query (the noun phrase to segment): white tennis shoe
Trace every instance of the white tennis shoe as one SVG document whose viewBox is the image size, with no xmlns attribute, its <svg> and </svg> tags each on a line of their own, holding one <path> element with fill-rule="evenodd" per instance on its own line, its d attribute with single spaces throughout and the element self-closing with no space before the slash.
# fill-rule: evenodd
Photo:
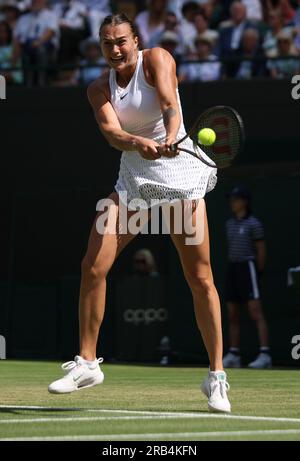
<svg viewBox="0 0 300 461">
<path fill-rule="evenodd" d="M 230 388 L 230 387 L 226 379 L 226 373 L 223 371 L 217 371 L 215 372 L 210 372 L 207 378 L 203 382 L 201 386 L 202 391 L 208 398 L 208 405 L 209 411 L 214 412 L 218 412 L 231 413 L 231 406 L 227 396 L 227 392 Z"/>
<path fill-rule="evenodd" d="M 241 366 L 241 360 L 240 356 L 234 354 L 230 352 L 228 352 L 223 358 L 223 367 L 226 368 L 240 368 Z"/>
<path fill-rule="evenodd" d="M 62 378 L 55 381 L 49 385 L 48 390 L 51 393 L 59 394 L 68 393 L 100 384 L 104 381 L 104 375 L 98 363 L 103 363 L 103 358 L 96 359 L 92 362 L 88 362 L 79 356 L 75 356 L 74 361 L 70 361 L 61 365 L 62 369 L 66 371 L 66 375 Z"/>
<path fill-rule="evenodd" d="M 255 360 L 248 364 L 249 369 L 250 368 L 257 369 L 264 369 L 271 368 L 272 366 L 272 360 L 271 356 L 267 353 L 261 352 L 257 357 Z"/>
</svg>

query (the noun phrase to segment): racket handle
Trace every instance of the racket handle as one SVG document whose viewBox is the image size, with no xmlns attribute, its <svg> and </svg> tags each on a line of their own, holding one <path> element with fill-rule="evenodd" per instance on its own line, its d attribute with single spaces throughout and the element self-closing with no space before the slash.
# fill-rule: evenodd
<svg viewBox="0 0 300 461">
<path fill-rule="evenodd" d="M 177 143 L 173 143 L 175 144 L 171 144 L 170 147 L 170 151 L 175 152 L 176 152 L 177 148 Z"/>
</svg>

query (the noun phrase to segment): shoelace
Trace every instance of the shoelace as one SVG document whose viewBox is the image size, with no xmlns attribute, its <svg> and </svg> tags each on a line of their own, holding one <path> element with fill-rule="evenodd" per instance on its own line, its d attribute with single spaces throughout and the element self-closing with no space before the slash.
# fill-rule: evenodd
<svg viewBox="0 0 300 461">
<path fill-rule="evenodd" d="M 83 365 L 84 363 L 83 361 L 79 359 L 75 359 L 74 361 L 70 361 L 66 362 L 61 365 L 61 368 L 66 371 L 70 371 L 77 367 L 79 365 Z M 97 365 L 103 362 L 103 358 L 99 358 L 94 361 L 95 364 L 95 366 L 97 362 Z"/>
<path fill-rule="evenodd" d="M 226 381 L 220 380 L 216 378 L 214 382 L 212 383 L 211 384 L 211 395 L 214 394 L 215 391 L 219 391 L 222 397 L 224 398 L 226 395 L 226 391 L 228 391 L 230 390 L 230 386 L 228 382 Z"/>
<path fill-rule="evenodd" d="M 219 381 L 221 394 L 223 398 L 224 398 L 226 394 L 227 393 L 225 392 L 230 390 L 230 386 L 228 382 L 226 381 Z"/>
</svg>

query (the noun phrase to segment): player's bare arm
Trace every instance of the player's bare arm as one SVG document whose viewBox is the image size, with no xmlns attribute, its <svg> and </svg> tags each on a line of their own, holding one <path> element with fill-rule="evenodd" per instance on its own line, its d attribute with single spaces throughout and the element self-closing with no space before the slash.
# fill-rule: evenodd
<svg viewBox="0 0 300 461">
<path fill-rule="evenodd" d="M 138 151 L 144 158 L 152 160 L 160 157 L 160 155 L 157 151 L 158 143 L 152 140 L 130 134 L 122 129 L 116 114 L 109 100 L 110 96 L 108 81 L 108 74 L 91 83 L 88 88 L 87 91 L 88 98 L 93 110 L 99 128 L 103 135 L 112 147 L 121 151 Z"/>
<path fill-rule="evenodd" d="M 177 89 L 176 65 L 172 56 L 165 50 L 161 48 L 154 48 L 147 51 L 144 56 L 145 58 L 145 63 L 149 72 L 149 75 L 157 92 L 163 117 L 164 124 L 166 131 L 166 139 L 165 144 L 168 148 L 175 140 L 181 123 L 181 116 L 178 104 L 176 89 Z"/>
</svg>

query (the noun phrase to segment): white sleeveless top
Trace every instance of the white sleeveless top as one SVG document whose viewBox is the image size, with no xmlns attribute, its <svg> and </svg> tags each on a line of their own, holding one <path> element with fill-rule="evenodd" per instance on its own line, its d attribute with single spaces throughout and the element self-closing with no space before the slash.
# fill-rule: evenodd
<svg viewBox="0 0 300 461">
<path fill-rule="evenodd" d="M 205 193 L 213 189 L 217 181 L 216 169 L 209 167 L 199 160 L 187 153 L 182 152 L 177 156 L 172 158 L 162 157 L 156 160 L 146 160 L 136 151 L 124 151 L 122 154 L 119 175 L 115 188 L 121 198 L 124 202 L 124 192 L 127 193 L 127 204 L 130 208 L 138 205 L 142 208 L 149 207 L 154 204 L 151 200 L 195 199 L 204 197 Z M 122 129 L 132 134 L 152 139 L 160 143 L 164 142 L 166 135 L 162 114 L 156 89 L 148 84 L 145 78 L 143 68 L 143 52 L 139 51 L 135 72 L 126 88 L 119 87 L 116 80 L 116 73 L 114 69 L 110 70 L 109 82 L 111 97 L 111 103 L 118 117 Z M 182 138 L 186 132 L 182 120 L 177 139 Z M 181 145 L 193 150 L 193 142 L 189 138 Z M 177 88 L 177 96 L 182 118 L 181 104 Z"/>
</svg>

